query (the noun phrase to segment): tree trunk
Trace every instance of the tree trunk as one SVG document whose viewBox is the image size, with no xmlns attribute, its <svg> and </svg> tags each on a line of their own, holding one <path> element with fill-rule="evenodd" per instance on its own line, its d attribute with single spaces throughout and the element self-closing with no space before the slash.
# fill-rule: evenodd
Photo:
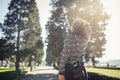
<svg viewBox="0 0 120 80">
<path fill-rule="evenodd" d="M 19 55 L 20 54 L 16 53 L 16 61 L 15 65 L 16 71 L 16 78 L 18 78 L 20 74 L 20 73 L 19 69 L 20 71 L 19 67 L 20 67 L 19 61 L 20 63 Z"/>
<path fill-rule="evenodd" d="M 32 56 L 29 57 L 29 62 L 28 66 L 30 67 L 30 71 L 32 71 Z"/>
<path fill-rule="evenodd" d="M 17 41 L 17 47 L 16 60 L 15 66 L 16 70 L 16 78 L 18 78 L 20 74 L 20 68 L 19 70 L 20 65 L 19 62 L 20 62 L 19 49 L 19 45 L 20 35 L 20 31 L 18 29 L 18 33 L 17 36 L 18 34 Z"/>
<path fill-rule="evenodd" d="M 3 67 L 3 60 L 1 60 L 1 65 L 0 66 Z"/>
<path fill-rule="evenodd" d="M 95 62 L 95 57 L 92 57 L 92 66 L 95 68 L 96 67 Z"/>
</svg>

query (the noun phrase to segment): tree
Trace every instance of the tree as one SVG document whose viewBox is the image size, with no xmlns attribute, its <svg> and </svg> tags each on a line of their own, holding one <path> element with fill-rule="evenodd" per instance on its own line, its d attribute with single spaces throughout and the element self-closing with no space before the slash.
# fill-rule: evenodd
<svg viewBox="0 0 120 80">
<path fill-rule="evenodd" d="M 7 41 L 3 39 L 0 39 L 0 59 L 1 61 L 5 60 L 7 58 L 11 57 L 14 53 L 14 48 L 15 48 L 13 44 L 9 43 L 7 43 Z M 2 61 L 1 63 L 2 66 Z"/>
<path fill-rule="evenodd" d="M 20 35 L 21 33 L 26 27 L 25 24 L 26 26 L 26 20 L 28 16 L 28 11 L 27 13 L 28 7 L 28 2 L 27 2 L 24 0 L 18 0 L 20 1 L 16 0 L 11 0 L 11 1 L 8 8 L 9 12 L 7 14 L 5 18 L 4 25 L 3 29 L 6 40 L 8 40 L 10 42 L 14 42 L 16 47 L 16 61 L 15 65 L 16 69 L 17 77 L 19 76 L 19 69 L 20 55 L 19 51 L 20 53 L 20 48 L 21 44 L 20 46 L 21 41 L 20 40 L 22 37 L 22 35 Z"/>
<path fill-rule="evenodd" d="M 100 3 L 100 0 L 71 0 L 64 2 L 67 12 L 66 10 L 66 13 L 67 17 L 70 24 L 71 25 L 76 18 L 80 18 L 79 17 L 84 19 L 88 21 L 90 24 L 92 28 L 92 32 L 91 39 L 89 42 L 86 52 L 88 57 L 91 57 L 92 58 L 93 66 L 95 66 L 95 57 L 100 58 L 98 57 L 102 57 L 103 53 L 103 52 L 105 49 L 104 44 L 105 46 L 106 41 L 105 36 L 104 30 L 105 32 L 105 26 L 107 25 L 107 21 L 109 18 L 110 17 L 105 11 L 102 3 Z"/>
<path fill-rule="evenodd" d="M 107 20 L 108 20 L 110 16 L 106 13 L 102 4 L 101 2 L 100 4 L 100 0 L 51 0 L 55 3 L 53 4 L 52 4 L 54 9 L 56 9 L 57 9 L 55 5 L 61 5 L 64 11 L 60 14 L 64 14 L 64 18 L 66 17 L 68 20 L 69 26 L 72 26 L 72 24 L 76 18 L 82 18 L 88 21 L 90 24 L 92 28 L 92 32 L 91 39 L 89 42 L 88 46 L 86 50 L 86 58 L 88 61 L 91 57 L 93 64 L 94 67 L 95 65 L 95 58 L 97 57 L 99 57 L 97 58 L 102 57 L 103 53 L 103 52 L 105 49 L 104 44 L 105 46 L 106 41 L 105 36 L 104 30 L 105 32 L 105 27 L 107 24 Z M 52 16 L 56 16 L 53 18 L 55 18 L 54 20 L 58 17 L 53 14 Z M 57 30 L 57 32 L 56 33 L 55 31 L 51 33 L 55 34 L 59 32 Z M 57 40 L 52 43 L 54 43 L 59 40 L 57 38 Z M 51 37 L 52 39 L 50 40 L 53 40 L 53 38 Z M 52 22 L 55 23 L 55 22 L 56 21 Z M 59 43 L 56 44 L 59 45 Z M 63 21 L 66 22 L 68 21 Z M 56 39 L 55 36 L 54 38 Z M 52 10 L 54 11 L 56 10 Z M 58 24 L 60 24 L 59 22 Z M 53 24 L 52 26 L 54 26 Z M 59 19 L 60 21 L 60 18 Z M 48 45 L 49 47 L 49 44 Z"/>
<path fill-rule="evenodd" d="M 32 70 L 32 66 L 31 63 L 33 59 L 32 58 L 33 54 L 35 56 L 35 60 L 40 64 L 43 51 L 42 50 L 43 48 L 42 39 L 40 35 L 41 33 L 41 27 L 39 23 L 40 22 L 39 19 L 39 15 L 38 10 L 36 5 L 35 0 L 31 0 L 30 4 L 28 5 L 30 5 L 29 8 L 30 12 L 29 13 L 29 19 L 27 27 L 28 26 L 29 26 L 29 30 L 28 30 L 24 33 L 25 37 L 24 35 L 25 44 L 25 48 L 29 48 L 27 49 L 31 51 L 29 54 L 29 66 L 31 66 L 31 70 Z M 38 58 L 39 55 L 39 60 Z M 40 47 L 41 45 L 42 47 Z"/>
<path fill-rule="evenodd" d="M 36 48 L 35 61 L 37 64 L 38 67 L 40 65 L 42 61 L 43 51 L 43 44 L 41 40 L 38 40 L 37 44 L 36 42 Z"/>
<path fill-rule="evenodd" d="M 34 62 L 34 67 L 36 65 L 40 65 L 42 60 L 43 52 L 43 44 L 41 40 L 37 40 L 39 41 L 35 44 L 35 46 L 23 49 L 21 51 L 22 55 L 21 53 L 21 62 L 26 62 L 27 62 L 29 67 L 31 67 L 31 71 L 33 66 L 32 62 Z M 25 60 L 26 60 L 27 61 L 25 61 Z"/>
<path fill-rule="evenodd" d="M 28 27 L 24 33 L 25 47 L 26 48 L 30 47 L 35 46 L 38 41 L 38 40 L 42 40 L 41 35 L 40 37 L 41 32 L 41 28 L 39 19 L 39 15 L 35 0 L 31 0 L 29 3 L 29 10 L 28 17 L 28 21 L 26 26 Z"/>
<path fill-rule="evenodd" d="M 2 28 L 2 24 L 0 22 L 0 30 Z"/>
<path fill-rule="evenodd" d="M 67 28 L 68 24 L 67 24 L 64 12 L 64 9 L 61 4 L 58 4 L 57 0 L 51 0 L 51 3 L 49 3 L 53 6 L 52 8 L 52 12 L 51 10 L 52 15 L 49 19 L 47 23 L 46 28 L 48 32 L 48 36 L 47 41 L 48 45 L 47 48 L 48 46 L 47 51 L 47 60 L 46 58 L 47 64 L 51 65 L 51 64 L 55 63 L 59 56 L 61 51 L 62 51 L 64 38 L 66 33 L 66 31 L 65 31 Z"/>
<path fill-rule="evenodd" d="M 38 12 L 36 5 L 35 0 L 11 0 L 11 1 L 8 8 L 9 12 L 7 14 L 5 18 L 3 30 L 5 37 L 5 39 L 9 41 L 10 42 L 15 43 L 16 49 L 15 48 L 16 52 L 16 68 L 17 78 L 19 75 L 19 71 L 20 53 L 21 55 L 20 51 L 24 48 L 26 48 L 26 46 L 29 42 L 32 43 L 28 45 L 31 47 L 34 46 L 37 41 L 40 37 L 40 28 L 38 16 Z M 29 34 L 31 35 L 28 35 Z"/>
</svg>

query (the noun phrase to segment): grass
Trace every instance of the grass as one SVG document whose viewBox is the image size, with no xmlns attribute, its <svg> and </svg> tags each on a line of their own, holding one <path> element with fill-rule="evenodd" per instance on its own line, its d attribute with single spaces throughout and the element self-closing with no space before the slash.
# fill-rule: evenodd
<svg viewBox="0 0 120 80">
<path fill-rule="evenodd" d="M 10 68 L 4 68 L 0 67 L 0 80 L 11 80 L 15 79 L 16 75 L 15 68 L 14 67 Z"/>
<path fill-rule="evenodd" d="M 120 70 L 107 69 L 94 68 L 87 68 L 87 70 L 88 72 L 99 73 L 103 75 L 111 76 L 112 77 L 116 77 L 120 78 Z"/>
<path fill-rule="evenodd" d="M 0 68 L 0 80 L 14 80 L 16 78 L 16 74 L 15 67 L 7 68 L 3 67 L 5 68 L 1 67 Z M 25 71 L 29 69 L 29 67 L 20 67 L 20 69 L 21 75 L 19 76 L 24 76 L 25 75 L 27 71 Z"/>
<path fill-rule="evenodd" d="M 15 68 L 13 67 L 11 68 L 0 68 L 0 72 L 4 72 L 11 71 L 15 71 Z"/>
<path fill-rule="evenodd" d="M 4 72 L 11 71 L 15 71 L 15 67 L 7 68 L 0 67 L 0 72 Z M 27 71 L 31 69 L 28 67 L 20 67 L 21 71 L 22 72 L 27 70 Z"/>
</svg>

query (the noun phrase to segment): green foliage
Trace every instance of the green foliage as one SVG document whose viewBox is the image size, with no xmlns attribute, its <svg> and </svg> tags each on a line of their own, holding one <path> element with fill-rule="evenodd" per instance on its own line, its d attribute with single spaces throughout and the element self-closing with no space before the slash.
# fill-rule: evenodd
<svg viewBox="0 0 120 80">
<path fill-rule="evenodd" d="M 47 23 L 46 28 L 48 32 L 48 35 L 47 42 L 48 40 L 47 44 L 48 42 L 47 54 L 47 58 L 46 60 L 49 65 L 50 65 L 55 62 L 58 58 L 60 54 L 61 50 L 62 51 L 64 39 L 66 32 L 66 28 L 67 30 L 68 25 L 66 21 L 66 20 L 63 8 L 61 5 L 55 4 L 58 2 L 53 0 L 52 0 L 51 5 L 53 6 L 53 10 L 51 11 L 52 15 L 49 19 Z"/>
<path fill-rule="evenodd" d="M 21 58 L 20 61 L 23 62 L 27 63 L 28 61 L 29 63 L 29 67 L 31 65 L 33 61 L 37 64 L 35 65 L 40 65 L 42 60 L 43 52 L 43 44 L 41 40 L 38 40 L 38 41 L 35 46 L 27 48 L 21 50 L 21 56 L 20 54 Z"/>
<path fill-rule="evenodd" d="M 39 15 L 35 0 L 30 0 L 29 5 L 28 21 L 26 27 L 27 25 L 27 28 L 24 32 L 24 38 L 25 48 L 29 48 L 30 47 L 35 46 L 38 41 L 38 40 L 42 40 L 40 35 L 41 33 L 41 27 L 39 23 L 40 23 L 39 19 Z"/>
<path fill-rule="evenodd" d="M 8 40 L 6 41 L 11 42 L 15 44 L 16 50 L 15 48 L 16 54 L 16 70 L 18 73 L 19 67 L 19 65 L 21 53 L 23 49 L 35 46 L 36 43 L 40 38 L 41 40 L 40 36 L 41 28 L 39 22 L 39 17 L 38 10 L 36 6 L 35 0 L 11 0 L 11 1 L 8 8 L 9 11 L 8 12 L 6 15 L 4 22 L 4 24 L 2 28 L 2 30 L 5 36 L 5 40 Z"/>
<path fill-rule="evenodd" d="M 0 60 L 5 60 L 7 58 L 11 57 L 14 53 L 14 47 L 15 49 L 14 44 L 10 43 L 7 43 L 7 41 L 3 39 L 0 39 Z"/>
<path fill-rule="evenodd" d="M 26 25 L 28 20 L 29 6 L 29 2 L 26 0 L 11 0 L 11 1 L 8 8 L 9 11 L 8 12 L 6 15 L 4 22 L 4 25 L 2 29 L 5 36 L 5 39 L 10 42 L 14 43 L 16 48 L 16 65 L 15 63 L 16 68 L 16 72 L 17 76 L 16 77 L 20 76 L 19 75 L 19 68 L 20 64 L 19 66 L 20 58 L 20 50 L 23 46 L 23 39 L 22 41 L 23 37 L 23 33 L 26 28 L 27 28 Z"/>
</svg>

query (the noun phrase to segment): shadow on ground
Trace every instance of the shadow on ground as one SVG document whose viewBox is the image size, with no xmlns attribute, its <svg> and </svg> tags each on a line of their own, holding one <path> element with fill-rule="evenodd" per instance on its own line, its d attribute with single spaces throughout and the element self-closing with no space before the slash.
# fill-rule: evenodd
<svg viewBox="0 0 120 80">
<path fill-rule="evenodd" d="M 58 75 L 52 74 L 39 74 L 31 75 L 32 74 L 24 76 L 24 78 L 18 80 L 58 80 Z M 116 78 L 107 76 L 94 73 L 88 73 L 89 75 L 88 76 L 88 80 L 120 80 L 120 78 Z"/>
<path fill-rule="evenodd" d="M 120 78 L 118 78 L 107 76 L 95 73 L 88 73 L 88 80 L 120 80 Z"/>
<path fill-rule="evenodd" d="M 32 75 L 34 74 L 30 74 L 28 75 L 27 75 L 19 79 L 20 80 L 58 80 L 58 79 L 57 75 L 53 74 L 38 74 Z"/>
</svg>

